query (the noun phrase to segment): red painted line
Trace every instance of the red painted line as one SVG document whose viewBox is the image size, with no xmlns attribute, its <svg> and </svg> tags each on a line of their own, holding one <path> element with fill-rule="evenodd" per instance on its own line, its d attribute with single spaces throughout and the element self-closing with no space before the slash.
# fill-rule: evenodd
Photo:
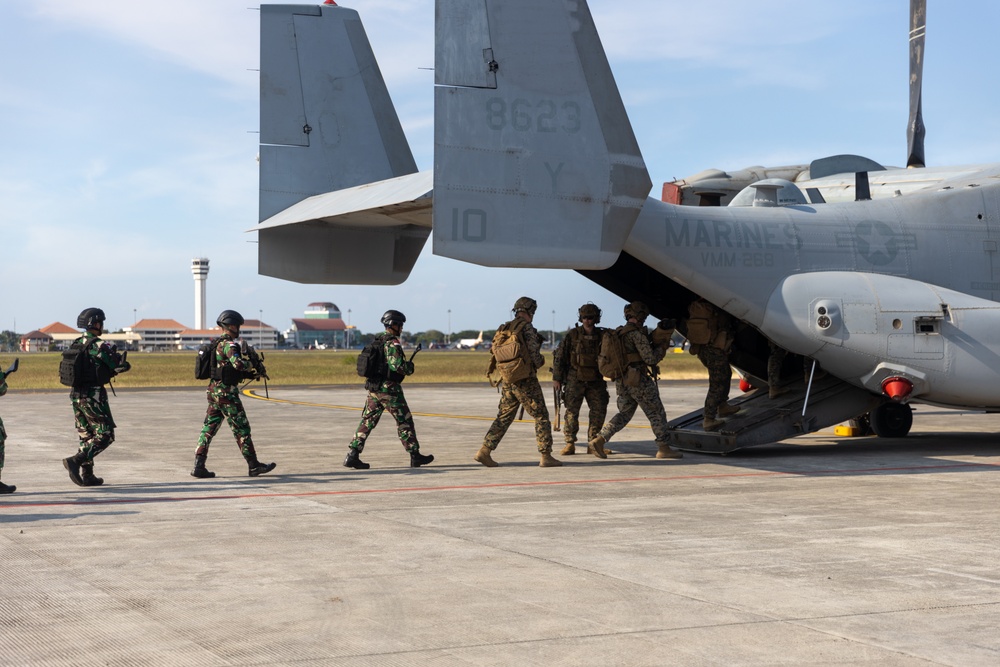
<svg viewBox="0 0 1000 667">
<path fill-rule="evenodd" d="M 1000 464 L 971 462 L 950 464 L 885 468 L 834 469 L 814 471 L 773 471 L 755 472 L 616 478 L 589 480 L 559 480 L 438 486 L 320 491 L 309 491 L 294 493 L 261 493 L 129 498 L 109 498 L 38 502 L 0 502 L 0 510 L 33 507 L 143 504 L 196 501 L 274 498 L 297 498 L 317 496 L 325 496 L 404 493 L 420 493 L 425 492 L 572 485 L 629 483 L 657 481 L 673 481 L 784 476 L 805 478 L 830 475 L 871 474 L 936 470 L 951 470 L 963 468 L 998 468 Z"/>
</svg>

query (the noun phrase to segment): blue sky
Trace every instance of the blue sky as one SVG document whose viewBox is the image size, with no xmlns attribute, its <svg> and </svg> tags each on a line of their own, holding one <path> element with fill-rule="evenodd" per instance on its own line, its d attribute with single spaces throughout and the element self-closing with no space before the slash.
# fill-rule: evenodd
<svg viewBox="0 0 1000 667">
<path fill-rule="evenodd" d="M 605 323 L 617 322 L 624 302 L 570 271 L 484 269 L 431 255 L 429 243 L 408 281 L 393 287 L 301 285 L 257 276 L 255 236 L 243 232 L 257 223 L 258 13 L 246 0 L 173 0 L 163 3 L 123 1 L 8 0 L 0 4 L 0 282 L 0 327 L 23 333 L 58 320 L 72 325 L 83 307 L 104 307 L 112 329 L 133 323 L 133 314 L 195 324 L 191 257 L 209 256 L 208 318 L 229 307 L 283 329 L 313 301 L 334 301 L 362 331 L 376 331 L 381 313 L 391 307 L 405 312 L 408 330 L 492 328 L 505 319 L 515 298 L 528 293 L 541 303 L 536 323 L 541 329 L 570 326 L 580 304 L 591 300 L 605 309 Z M 760 1 L 591 0 L 590 4 L 658 196 L 662 182 L 707 169 L 803 163 L 832 153 L 859 153 L 893 166 L 906 160 L 908 0 Z M 924 87 L 927 159 L 932 166 L 988 162 L 1000 159 L 1000 122 L 992 66 L 1000 3 L 975 0 L 952 4 L 930 0 Z M 360 12 L 420 169 L 432 167 L 433 0 L 356 0 L 342 3 Z"/>
</svg>

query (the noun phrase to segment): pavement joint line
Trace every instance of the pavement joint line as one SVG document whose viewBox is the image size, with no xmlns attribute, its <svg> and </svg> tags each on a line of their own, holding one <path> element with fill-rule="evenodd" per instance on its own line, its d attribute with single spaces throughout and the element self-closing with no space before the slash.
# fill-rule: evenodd
<svg viewBox="0 0 1000 667">
<path fill-rule="evenodd" d="M 950 470 L 962 468 L 999 468 L 1000 464 L 970 462 L 944 465 L 879 468 L 839 469 L 805 471 L 773 471 L 692 475 L 653 476 L 586 480 L 549 480 L 543 481 L 412 487 L 317 491 L 290 493 L 260 493 L 154 497 L 138 498 L 108 498 L 37 502 L 0 502 L 0 510 L 30 507 L 148 504 L 178 502 L 267 498 L 301 498 L 324 496 L 406 493 L 421 493 L 441 491 L 481 490 L 485 489 L 627 483 L 708 479 L 772 477 L 778 476 L 795 477 L 814 477 L 830 475 L 869 474 L 933 470 Z"/>
<path fill-rule="evenodd" d="M 245 397 L 267 402 L 340 410 L 345 410 L 361 412 L 365 406 L 359 407 L 328 404 L 272 398 L 266 396 L 261 397 L 256 389 L 247 389 L 242 392 Z M 422 417 L 469 420 L 484 421 L 493 421 L 495 417 L 472 415 L 461 415 L 441 413 L 431 413 L 411 411 L 413 417 Z M 625 428 L 643 429 L 650 430 L 651 426 L 647 424 L 628 424 Z M 534 419 L 516 419 L 514 423 L 534 423 Z"/>
</svg>

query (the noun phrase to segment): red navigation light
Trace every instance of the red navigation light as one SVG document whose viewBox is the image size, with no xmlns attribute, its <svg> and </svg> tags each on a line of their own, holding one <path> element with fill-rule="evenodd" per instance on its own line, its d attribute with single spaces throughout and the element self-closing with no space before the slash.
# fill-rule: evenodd
<svg viewBox="0 0 1000 667">
<path fill-rule="evenodd" d="M 913 389 L 913 385 L 911 381 L 905 378 L 899 377 L 888 377 L 882 383 L 882 390 L 892 401 L 900 402 L 909 397 Z"/>
<path fill-rule="evenodd" d="M 336 6 L 336 2 L 333 0 L 325 0 L 323 4 L 327 5 L 331 5 Z"/>
</svg>

